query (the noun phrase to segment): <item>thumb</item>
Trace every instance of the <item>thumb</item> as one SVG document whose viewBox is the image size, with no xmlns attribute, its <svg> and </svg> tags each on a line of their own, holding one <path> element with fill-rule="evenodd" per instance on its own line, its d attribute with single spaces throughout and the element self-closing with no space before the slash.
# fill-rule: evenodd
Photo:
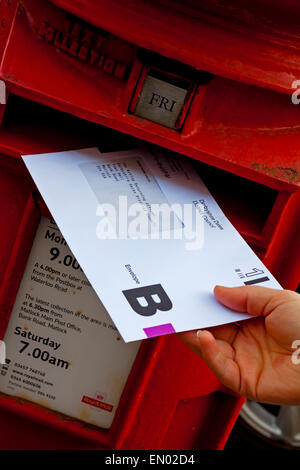
<svg viewBox="0 0 300 470">
<path fill-rule="evenodd" d="M 300 338 L 300 295 L 294 291 L 272 289 L 259 286 L 245 286 L 232 288 L 216 286 L 214 292 L 215 296 L 219 302 L 234 310 L 252 315 L 261 316 L 265 317 L 265 327 L 269 335 L 281 346 L 289 351 L 293 348 L 292 343 Z"/>
<path fill-rule="evenodd" d="M 217 300 L 224 305 L 232 310 L 258 316 L 268 316 L 275 308 L 288 301 L 295 300 L 299 301 L 300 297 L 297 293 L 290 291 L 257 286 L 248 286 L 232 287 L 216 286 L 214 290 L 214 294 Z"/>
</svg>

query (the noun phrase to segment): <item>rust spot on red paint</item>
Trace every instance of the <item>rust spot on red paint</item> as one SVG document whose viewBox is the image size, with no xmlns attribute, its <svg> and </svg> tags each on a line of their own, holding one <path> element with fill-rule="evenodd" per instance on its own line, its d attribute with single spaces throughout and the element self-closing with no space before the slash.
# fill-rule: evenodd
<svg viewBox="0 0 300 470">
<path fill-rule="evenodd" d="M 297 169 L 289 167 L 283 167 L 275 166 L 271 167 L 263 163 L 252 163 L 252 167 L 256 170 L 266 173 L 277 178 L 283 179 L 289 181 L 289 182 L 293 182 L 297 180 L 299 175 Z"/>
<path fill-rule="evenodd" d="M 6 75 L 3 76 L 3 80 L 6 81 L 12 81 L 18 83 L 19 81 L 15 76 L 11 75 L 4 74 Z"/>
</svg>

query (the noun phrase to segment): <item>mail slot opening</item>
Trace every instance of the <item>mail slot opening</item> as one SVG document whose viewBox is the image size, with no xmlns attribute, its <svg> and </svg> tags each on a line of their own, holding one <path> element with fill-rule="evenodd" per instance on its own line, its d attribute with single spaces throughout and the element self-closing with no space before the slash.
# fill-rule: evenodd
<svg viewBox="0 0 300 470">
<path fill-rule="evenodd" d="M 35 153 L 96 146 L 103 152 L 129 149 L 144 146 L 145 142 L 129 135 L 76 117 L 15 95 L 10 95 L 5 114 L 1 132 L 0 146 L 4 146 L 12 140 L 12 130 L 15 134 L 13 145 L 16 149 L 17 154 Z M 194 161 L 200 176 L 204 181 L 229 219 L 251 245 L 260 250 L 265 248 L 273 229 L 278 221 L 281 211 L 288 199 L 289 194 L 285 192 L 280 192 L 269 187 L 201 162 Z M 188 158 L 183 156 L 178 154 L 178 158 Z"/>
<path fill-rule="evenodd" d="M 232 224 L 236 227 L 249 244 L 255 249 L 261 249 L 265 248 L 268 238 L 268 225 L 272 224 L 273 229 L 278 220 L 282 203 L 282 199 L 280 193 L 274 189 L 218 168 L 200 162 L 196 162 L 196 167 L 199 174 Z"/>
<path fill-rule="evenodd" d="M 0 148 L 7 150 L 7 146 L 11 148 L 15 149 L 15 155 L 65 150 L 79 148 L 98 146 L 101 152 L 128 149 L 138 145 L 141 141 L 131 136 L 77 117 L 76 116 L 19 96 L 11 93 L 9 96 L 1 126 Z"/>
</svg>

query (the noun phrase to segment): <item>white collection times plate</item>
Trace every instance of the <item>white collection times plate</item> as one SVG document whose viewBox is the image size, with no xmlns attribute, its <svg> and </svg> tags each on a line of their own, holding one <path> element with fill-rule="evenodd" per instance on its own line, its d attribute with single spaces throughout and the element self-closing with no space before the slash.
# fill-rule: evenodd
<svg viewBox="0 0 300 470">
<path fill-rule="evenodd" d="M 110 427 L 122 392 L 141 342 L 126 344 L 123 340 L 70 250 L 56 225 L 42 216 L 35 238 L 31 252 L 13 309 L 5 337 L 7 365 L 1 369 L 0 382 L 0 392 L 22 398 L 86 422 L 105 428 Z"/>
</svg>

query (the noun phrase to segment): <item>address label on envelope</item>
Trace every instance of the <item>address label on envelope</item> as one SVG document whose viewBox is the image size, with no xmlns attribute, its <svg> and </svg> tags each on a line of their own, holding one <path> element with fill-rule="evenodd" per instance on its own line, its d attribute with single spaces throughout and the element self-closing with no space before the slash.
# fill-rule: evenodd
<svg viewBox="0 0 300 470">
<path fill-rule="evenodd" d="M 227 219 L 197 173 L 191 161 L 174 154 L 144 149 L 101 154 L 97 148 L 91 148 L 73 151 L 24 156 L 24 161 L 63 235 L 94 289 L 126 342 L 172 333 L 208 327 L 246 319 L 246 315 L 233 312 L 218 303 L 213 296 L 213 289 L 216 284 L 232 286 L 257 284 L 278 289 L 281 287 Z"/>
</svg>

